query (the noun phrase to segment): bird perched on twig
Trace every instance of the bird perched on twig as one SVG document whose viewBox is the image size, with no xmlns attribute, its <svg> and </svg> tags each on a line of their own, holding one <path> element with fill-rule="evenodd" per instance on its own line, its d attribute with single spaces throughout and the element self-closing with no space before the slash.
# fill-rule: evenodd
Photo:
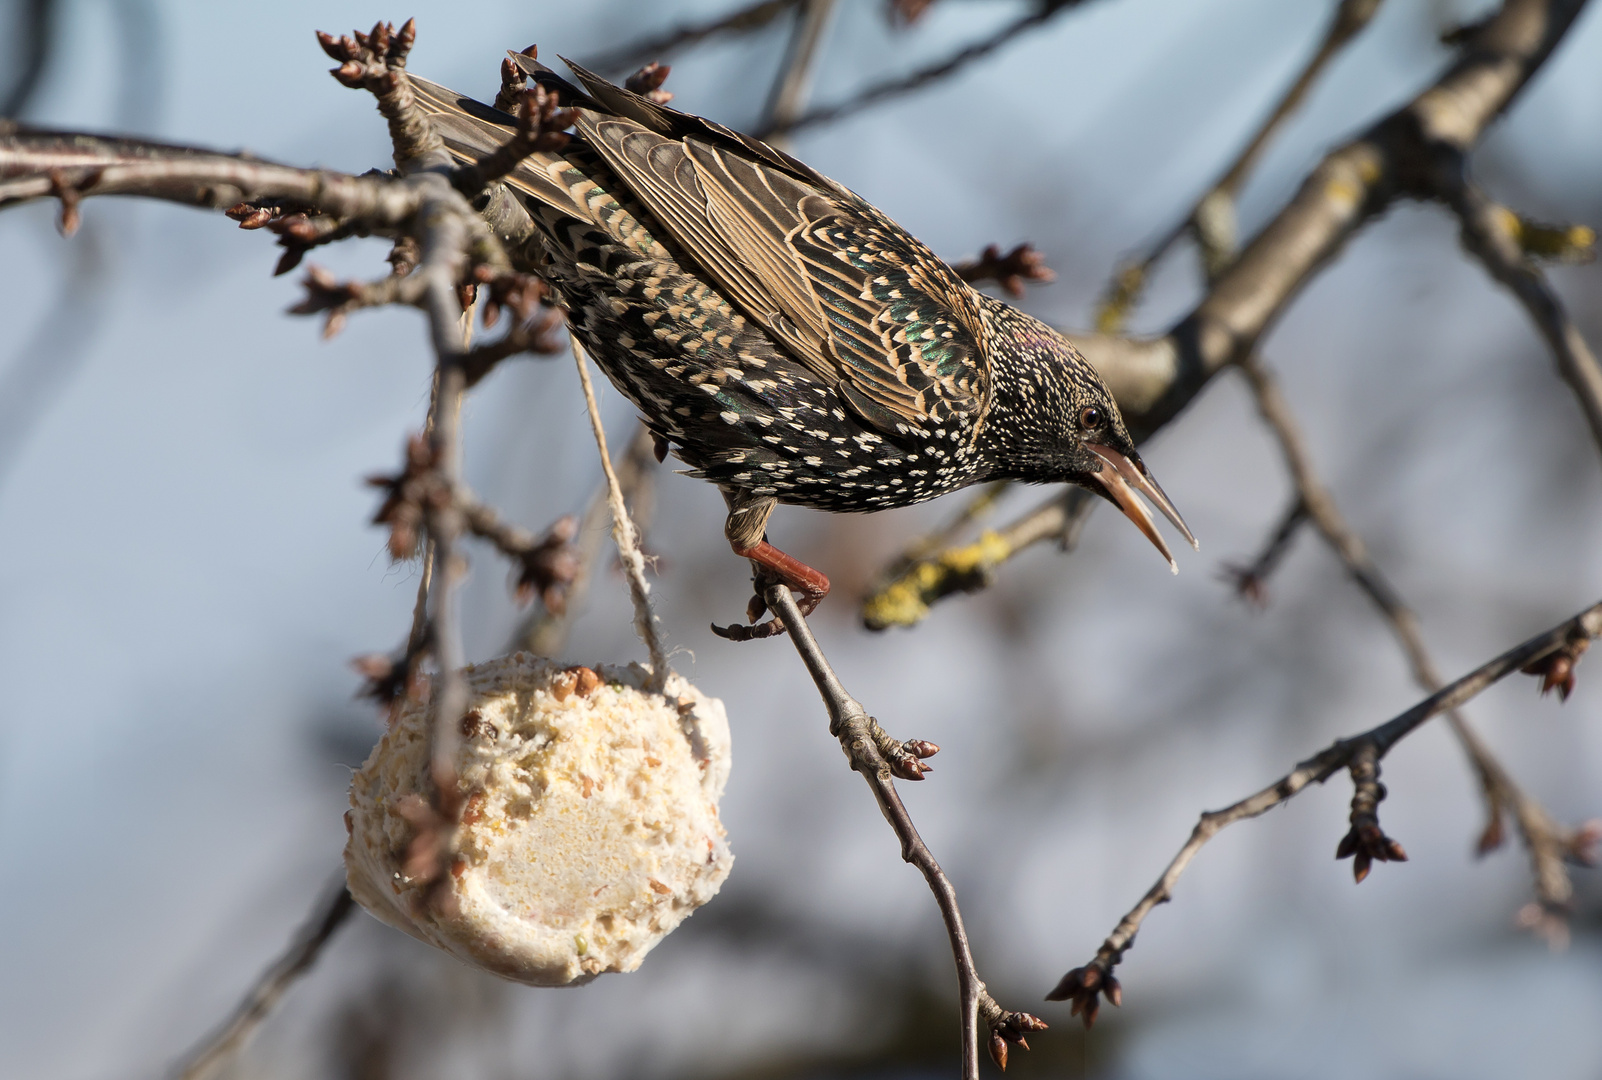
<svg viewBox="0 0 1602 1080">
<path fill-rule="evenodd" d="M 1137 491 L 1152 501 L 1194 546 L 1195 540 L 1138 455 L 1110 391 L 1076 349 L 1051 327 L 974 289 L 924 245 L 854 193 L 774 147 L 606 81 L 570 62 L 582 90 L 527 55 L 511 54 L 517 68 L 575 131 L 558 149 L 537 149 L 505 177 L 537 226 L 518 256 L 557 290 L 577 337 L 614 384 L 640 409 L 662 456 L 670 450 L 722 490 L 730 508 L 724 532 L 735 553 L 756 563 L 759 585 L 747 615 L 753 624 L 764 612 L 760 582 L 778 580 L 795 590 L 808 613 L 829 590 L 827 577 L 767 543 L 766 524 L 777 502 L 845 513 L 906 506 L 985 480 L 1076 483 L 1113 501 L 1174 564 Z M 451 152 L 464 162 L 477 161 L 508 142 L 518 119 L 413 76 L 414 90 Z M 758 627 L 715 628 L 743 639 L 777 632 L 772 620 Z"/>
</svg>

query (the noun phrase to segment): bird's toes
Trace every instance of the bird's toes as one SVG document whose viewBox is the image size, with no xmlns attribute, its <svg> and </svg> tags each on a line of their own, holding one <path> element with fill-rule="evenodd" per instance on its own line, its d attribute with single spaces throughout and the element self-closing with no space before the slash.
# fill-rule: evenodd
<svg viewBox="0 0 1602 1080">
<path fill-rule="evenodd" d="M 774 637 L 784 633 L 786 629 L 783 623 L 776 618 L 750 626 L 735 624 L 724 626 L 711 623 L 711 629 L 714 634 L 727 640 L 739 642 Z"/>
</svg>

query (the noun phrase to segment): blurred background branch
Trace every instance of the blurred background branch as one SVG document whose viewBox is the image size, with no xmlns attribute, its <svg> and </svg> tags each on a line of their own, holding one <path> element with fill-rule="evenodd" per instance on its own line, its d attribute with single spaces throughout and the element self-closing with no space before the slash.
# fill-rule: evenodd
<svg viewBox="0 0 1602 1080">
<path fill-rule="evenodd" d="M 1233 260 L 1213 275 L 1203 300 L 1159 338 L 1130 338 L 1110 333 L 1068 333 L 1109 384 L 1137 441 L 1145 440 L 1180 414 L 1224 367 L 1241 362 L 1298 295 L 1360 229 L 1402 198 L 1454 200 L 1460 161 L 1557 47 L 1584 6 L 1583 0 L 1508 0 L 1500 10 L 1467 35 L 1456 61 L 1431 86 L 1357 138 L 1326 155 L 1293 197 Z M 865 600 L 865 619 L 871 628 L 915 625 L 940 598 L 986 586 L 998 566 L 1045 539 L 1065 540 L 1089 501 L 1069 507 L 1069 497 L 1056 496 L 996 532 L 1021 537 L 1022 543 L 949 549 L 917 561 Z M 1559 330 L 1557 337 L 1585 401 L 1593 388 L 1589 349 L 1573 349 L 1571 336 Z M 918 603 L 894 602 L 912 584 Z M 1443 152 L 1452 160 L 1444 178 L 1439 173 Z M 966 568 L 982 563 L 986 573 L 976 577 Z"/>
</svg>

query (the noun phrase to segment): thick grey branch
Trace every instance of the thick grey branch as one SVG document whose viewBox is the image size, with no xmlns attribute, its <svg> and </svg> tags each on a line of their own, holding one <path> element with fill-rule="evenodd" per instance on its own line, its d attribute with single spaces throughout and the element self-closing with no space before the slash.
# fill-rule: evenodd
<svg viewBox="0 0 1602 1080">
<path fill-rule="evenodd" d="M 1586 0 L 1508 0 L 1498 13 L 1473 31 L 1452 66 L 1420 95 L 1323 159 L 1292 199 L 1215 279 L 1201 303 L 1160 338 L 1134 339 L 1112 334 L 1069 334 L 1113 390 L 1131 432 L 1141 441 L 1174 419 L 1222 369 L 1245 358 L 1322 267 L 1335 259 L 1355 232 L 1402 197 L 1442 198 L 1444 176 L 1460 175 L 1462 157 L 1548 58 L 1577 18 Z M 958 589 L 939 590 L 945 551 L 930 557 L 910 572 L 922 575 L 932 595 L 946 595 Z M 1052 509 L 1055 498 L 1019 520 L 1068 520 Z M 927 613 L 908 606 L 912 624 Z M 1005 554 L 1007 559 L 1024 549 L 1018 546 Z M 1041 541 L 1061 534 L 1042 533 Z"/>
</svg>

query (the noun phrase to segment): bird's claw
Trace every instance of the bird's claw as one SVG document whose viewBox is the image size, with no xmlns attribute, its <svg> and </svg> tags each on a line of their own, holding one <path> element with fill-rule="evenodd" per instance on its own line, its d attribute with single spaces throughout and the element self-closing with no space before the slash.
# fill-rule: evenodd
<svg viewBox="0 0 1602 1080">
<path fill-rule="evenodd" d="M 784 624 L 775 617 L 759 624 L 749 626 L 737 624 L 722 626 L 711 624 L 711 631 L 718 636 L 731 641 L 740 642 L 777 636 L 787 632 Z"/>
<path fill-rule="evenodd" d="M 734 624 L 726 626 L 710 625 L 714 634 L 729 641 L 746 641 L 777 636 L 787 632 L 784 624 L 777 617 L 758 623 L 759 619 L 770 610 L 766 597 L 767 590 L 773 586 L 782 584 L 794 591 L 798 609 L 803 616 L 811 615 L 827 593 L 813 591 L 804 584 L 787 580 L 769 567 L 753 561 L 753 594 L 748 602 L 746 614 L 749 626 Z"/>
</svg>

